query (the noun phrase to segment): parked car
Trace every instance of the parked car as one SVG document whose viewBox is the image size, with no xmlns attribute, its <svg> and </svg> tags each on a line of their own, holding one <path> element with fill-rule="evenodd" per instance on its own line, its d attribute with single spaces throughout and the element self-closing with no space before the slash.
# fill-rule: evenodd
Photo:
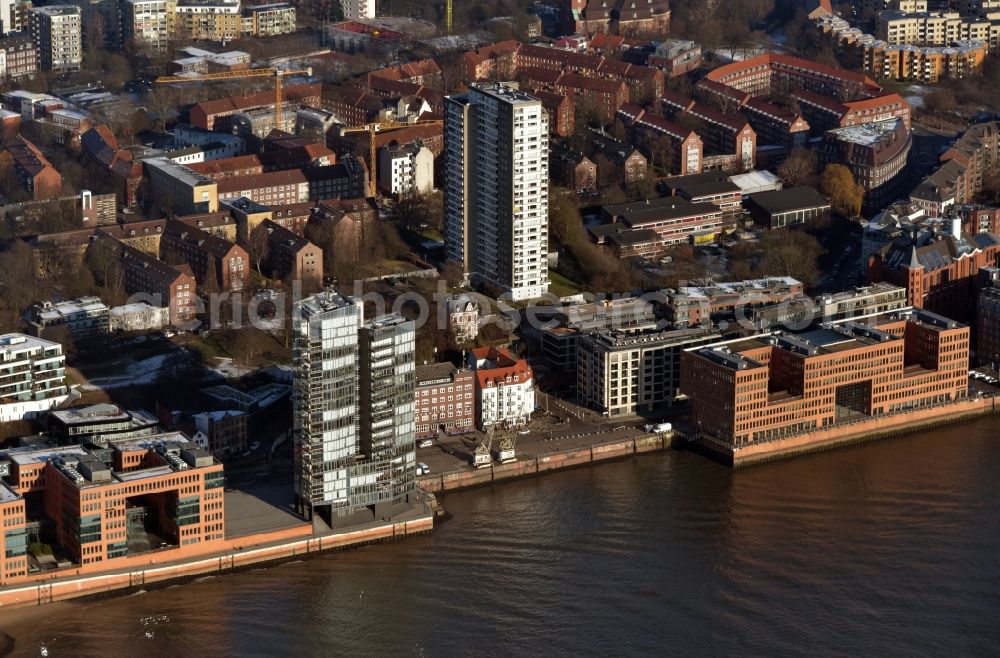
<svg viewBox="0 0 1000 658">
<path fill-rule="evenodd" d="M 419 448 L 428 448 L 433 446 L 433 440 L 428 438 L 418 441 L 417 446 Z"/>
</svg>

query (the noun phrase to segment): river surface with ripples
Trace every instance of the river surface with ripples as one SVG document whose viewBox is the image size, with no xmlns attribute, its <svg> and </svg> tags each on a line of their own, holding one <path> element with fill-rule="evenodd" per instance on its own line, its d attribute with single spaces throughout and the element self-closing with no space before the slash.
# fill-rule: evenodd
<svg viewBox="0 0 1000 658">
<path fill-rule="evenodd" d="M 64 603 L 0 615 L 0 629 L 13 639 L 12 655 L 87 656 L 154 656 L 583 655 L 998 655 L 1000 648 L 1000 436 L 996 420 L 989 419 L 736 472 L 691 453 L 663 453 L 445 496 L 443 502 L 451 517 L 426 536 L 106 599 Z"/>
</svg>

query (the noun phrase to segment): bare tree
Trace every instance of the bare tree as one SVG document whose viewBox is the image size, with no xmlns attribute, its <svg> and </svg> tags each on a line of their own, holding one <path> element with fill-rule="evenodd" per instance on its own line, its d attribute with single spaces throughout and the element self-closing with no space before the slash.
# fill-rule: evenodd
<svg viewBox="0 0 1000 658">
<path fill-rule="evenodd" d="M 786 159 L 778 168 L 777 173 L 784 183 L 789 186 L 814 186 L 818 169 L 818 158 L 813 151 L 802 148 L 797 148 L 792 150 Z"/>
<path fill-rule="evenodd" d="M 254 230 L 250 232 L 248 239 L 247 250 L 250 256 L 254 261 L 255 267 L 259 273 L 263 274 L 262 266 L 269 256 L 269 235 L 266 227 L 262 223 Z"/>
</svg>

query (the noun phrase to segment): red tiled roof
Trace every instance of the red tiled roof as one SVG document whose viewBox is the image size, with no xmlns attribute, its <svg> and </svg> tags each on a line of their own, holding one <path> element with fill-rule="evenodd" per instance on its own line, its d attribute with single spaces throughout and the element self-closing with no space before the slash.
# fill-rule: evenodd
<svg viewBox="0 0 1000 658">
<path fill-rule="evenodd" d="M 795 67 L 847 81 L 857 82 L 872 88 L 879 88 L 875 81 L 862 74 L 832 67 L 815 62 L 777 53 L 766 53 L 756 57 L 738 62 L 734 62 L 715 69 L 706 75 L 706 80 L 719 81 L 725 77 L 758 67 L 779 63 L 789 67 Z"/>
<path fill-rule="evenodd" d="M 881 108 L 891 105 L 897 105 L 901 108 L 910 109 L 910 103 L 896 93 L 891 93 L 886 95 L 855 101 L 851 101 L 844 104 L 850 110 L 861 110 Z"/>
<path fill-rule="evenodd" d="M 286 170 L 269 172 L 247 176 L 232 177 L 218 182 L 217 191 L 221 194 L 264 187 L 281 186 L 308 182 L 305 173 L 302 169 Z"/>
<path fill-rule="evenodd" d="M 589 77 L 573 73 L 564 73 L 559 78 L 556 84 L 565 88 L 580 89 L 607 94 L 616 94 L 622 91 L 626 84 L 619 80 Z"/>
<path fill-rule="evenodd" d="M 489 360 L 494 362 L 498 367 L 485 369 L 477 369 L 475 372 L 478 384 L 482 388 L 507 383 L 508 378 L 518 377 L 518 383 L 529 382 L 533 374 L 528 362 L 518 358 L 506 348 L 498 348 L 484 347 L 472 349 L 472 352 L 477 361 L 482 360 Z"/>
<path fill-rule="evenodd" d="M 203 162 L 193 163 L 185 165 L 190 169 L 200 174 L 208 176 L 238 171 L 242 169 L 255 168 L 262 167 L 262 161 L 260 155 L 254 154 L 248 154 L 246 155 L 238 156 Z"/>
</svg>

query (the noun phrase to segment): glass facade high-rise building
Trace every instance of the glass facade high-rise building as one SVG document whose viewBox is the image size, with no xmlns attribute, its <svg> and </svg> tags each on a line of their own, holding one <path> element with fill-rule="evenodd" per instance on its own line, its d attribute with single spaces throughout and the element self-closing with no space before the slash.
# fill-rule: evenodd
<svg viewBox="0 0 1000 658">
<path fill-rule="evenodd" d="M 492 284 L 509 293 L 513 301 L 537 298 L 548 291 L 548 117 L 539 100 L 510 84 L 500 83 L 471 84 L 467 93 L 447 97 L 445 105 L 445 236 L 448 260 L 459 264 L 474 282 Z"/>
<path fill-rule="evenodd" d="M 392 506 L 405 502 L 414 488 L 415 476 L 415 327 L 413 322 L 397 314 L 390 314 L 363 325 L 360 334 L 360 444 L 367 461 L 358 464 L 352 485 L 357 504 L 373 505 L 377 516 L 384 510 L 391 511 Z"/>
<path fill-rule="evenodd" d="M 414 324 L 397 315 L 384 316 L 364 325 L 362 307 L 353 300 L 329 289 L 297 303 L 295 311 L 293 414 L 294 486 L 297 511 L 308 519 L 321 518 L 331 526 L 393 516 L 398 504 L 406 503 L 415 486 L 414 385 Z"/>
</svg>

